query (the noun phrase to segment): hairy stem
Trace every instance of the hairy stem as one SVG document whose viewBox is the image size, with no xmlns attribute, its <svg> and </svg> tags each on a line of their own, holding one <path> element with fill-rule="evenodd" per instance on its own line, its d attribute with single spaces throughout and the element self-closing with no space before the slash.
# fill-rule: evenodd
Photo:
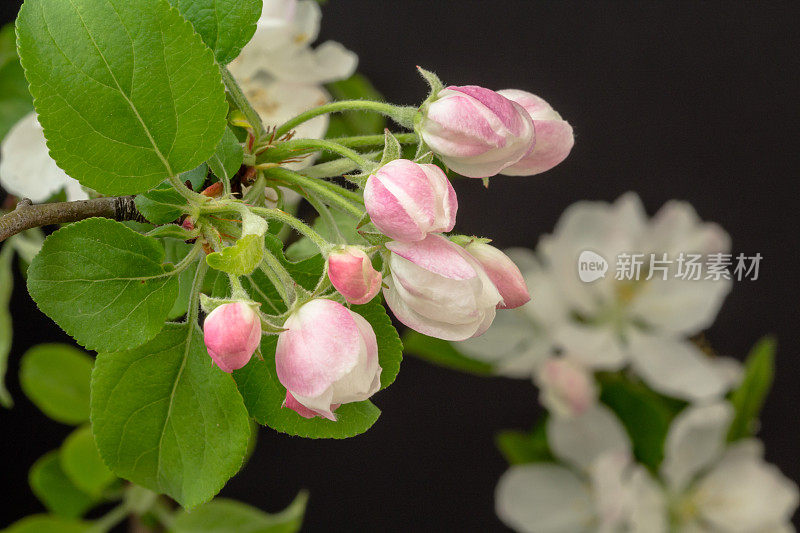
<svg viewBox="0 0 800 533">
<path fill-rule="evenodd" d="M 413 120 L 418 108 L 397 106 L 391 104 L 366 100 L 345 100 L 330 103 L 317 107 L 296 116 L 277 128 L 275 138 L 281 137 L 299 125 L 317 116 L 329 113 L 351 111 L 367 111 L 376 112 L 387 116 L 402 126 L 410 129 L 413 128 Z"/>
<path fill-rule="evenodd" d="M 262 137 L 264 133 L 264 128 L 260 117 L 254 109 L 236 81 L 228 69 L 224 66 L 220 68 L 222 75 L 223 82 L 233 101 L 244 115 L 253 128 L 257 139 Z"/>
<path fill-rule="evenodd" d="M 74 222 L 94 217 L 99 217 L 122 221 L 131 221 L 147 222 L 137 210 L 134 201 L 135 196 L 124 196 L 122 197 L 109 197 L 69 202 L 61 202 L 45 204 L 33 204 L 27 199 L 21 200 L 14 211 L 0 217 L 0 242 L 23 231 L 36 227 Z"/>
<path fill-rule="evenodd" d="M 343 157 L 350 159 L 360 167 L 365 168 L 369 168 L 375 166 L 375 162 L 367 159 L 363 155 L 356 151 L 329 140 L 319 139 L 297 139 L 284 142 L 264 152 L 265 158 L 274 161 L 282 161 L 291 158 L 295 156 L 320 150 L 336 153 Z"/>
<path fill-rule="evenodd" d="M 329 139 L 331 141 L 346 147 L 354 148 L 380 146 L 384 144 L 386 136 L 383 133 L 378 135 L 368 135 L 345 137 Z M 394 136 L 400 144 L 415 144 L 418 140 L 416 133 L 395 133 Z"/>
<path fill-rule="evenodd" d="M 325 199 L 326 203 L 343 211 L 358 219 L 363 216 L 363 209 L 356 206 L 353 202 L 357 202 L 362 203 L 363 201 L 358 194 L 333 184 L 307 177 L 287 169 L 279 167 L 267 169 L 266 174 L 270 177 L 280 180 L 292 186 L 297 186 L 301 188 L 318 193 L 320 197 Z"/>
</svg>

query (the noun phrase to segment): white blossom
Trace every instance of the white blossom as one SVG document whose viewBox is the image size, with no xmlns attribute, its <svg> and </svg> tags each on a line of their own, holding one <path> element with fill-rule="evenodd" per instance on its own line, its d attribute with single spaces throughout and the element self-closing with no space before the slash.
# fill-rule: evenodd
<svg viewBox="0 0 800 533">
<path fill-rule="evenodd" d="M 669 430 L 658 478 L 654 478 L 645 467 L 633 461 L 625 430 L 610 410 L 601 404 L 577 418 L 554 417 L 548 421 L 547 435 L 552 454 L 563 463 L 533 463 L 513 467 L 501 477 L 496 492 L 496 509 L 500 519 L 517 531 L 533 533 L 601 532 L 654 533 L 773 533 L 794 531 L 790 521 L 800 498 L 797 485 L 763 460 L 762 444 L 754 438 L 727 445 L 726 438 L 733 412 L 731 405 L 723 401 L 709 404 L 690 406 L 676 416 Z"/>
<path fill-rule="evenodd" d="M 356 54 L 344 48 L 341 44 L 331 41 L 326 42 L 314 49 L 310 45 L 318 36 L 321 13 L 318 3 L 312 0 L 266 0 L 254 36 L 241 53 L 228 67 L 266 126 L 277 126 L 300 113 L 330 101 L 330 95 L 321 84 L 347 78 L 354 73 L 358 60 Z M 323 138 L 328 128 L 328 115 L 321 115 L 296 127 L 295 136 L 299 138 Z M 306 166 L 315 158 L 310 156 L 300 163 L 294 163 L 286 166 L 296 169 Z"/>
<path fill-rule="evenodd" d="M 722 396 L 737 380 L 737 365 L 733 360 L 709 357 L 687 338 L 710 326 L 732 284 L 727 279 L 687 281 L 675 277 L 675 264 L 656 266 L 668 269 L 666 274 L 649 277 L 645 268 L 638 281 L 618 280 L 611 272 L 591 283 L 581 281 L 577 273 L 578 259 L 582 252 L 590 250 L 613 263 L 620 254 L 636 252 L 646 255 L 677 257 L 681 252 L 706 255 L 727 252 L 730 247 L 729 236 L 718 225 L 701 221 L 689 203 L 673 201 L 667 203 L 652 219 L 648 219 L 638 197 L 629 192 L 612 204 L 601 202 L 577 202 L 565 211 L 552 234 L 543 236 L 535 252 L 529 253 L 521 268 L 531 291 L 532 301 L 517 310 L 499 312 L 495 324 L 483 337 L 459 343 L 456 347 L 467 355 L 493 363 L 499 374 L 521 377 L 536 369 L 549 355 L 560 353 L 594 370 L 617 370 L 628 366 L 655 390 L 663 394 L 691 401 L 704 401 Z"/>
<path fill-rule="evenodd" d="M 0 185 L 9 193 L 21 198 L 25 197 L 36 203 L 44 202 L 63 189 L 69 201 L 89 198 L 77 181 L 66 174 L 50 156 L 42 128 L 35 112 L 31 112 L 16 123 L 10 130 L 0 145 Z"/>
</svg>

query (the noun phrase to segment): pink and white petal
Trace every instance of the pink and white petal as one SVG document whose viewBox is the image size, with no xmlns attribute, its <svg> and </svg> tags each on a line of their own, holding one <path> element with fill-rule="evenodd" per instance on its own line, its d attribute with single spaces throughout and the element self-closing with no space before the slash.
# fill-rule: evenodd
<svg viewBox="0 0 800 533">
<path fill-rule="evenodd" d="M 664 459 L 661 466 L 661 475 L 671 489 L 677 493 L 683 491 L 699 472 L 704 470 L 721 456 L 725 448 L 728 429 L 733 416 L 732 406 L 726 402 L 719 401 L 711 404 L 700 406 L 691 406 L 685 409 L 673 420 L 665 441 Z"/>
<path fill-rule="evenodd" d="M 554 464 L 538 463 L 512 467 L 501 476 L 495 492 L 495 507 L 498 517 L 508 526 L 517 531 L 525 533 L 589 533 L 596 518 L 593 502 L 588 487 L 584 481 L 568 469 Z"/>
<path fill-rule="evenodd" d="M 516 163 L 502 170 L 501 174 L 509 176 L 529 176 L 539 174 L 551 169 L 565 160 L 574 146 L 574 136 L 573 129 L 569 123 L 560 119 L 558 120 L 533 120 L 536 133 L 536 142 L 531 152 Z"/>
<path fill-rule="evenodd" d="M 310 409 L 301 403 L 288 391 L 287 391 L 285 399 L 281 407 L 294 410 L 298 414 L 303 417 L 308 419 L 313 418 L 317 416 L 321 416 L 319 413 Z"/>
<path fill-rule="evenodd" d="M 630 454 L 631 450 L 631 445 L 625 429 L 614 413 L 607 407 L 602 404 L 597 404 L 580 416 L 568 418 L 560 417 L 550 417 L 547 421 L 547 437 L 551 450 L 556 457 L 587 473 L 595 460 L 604 454 L 612 452 Z"/>
<path fill-rule="evenodd" d="M 474 267 L 462 253 L 462 249 L 441 235 L 429 234 L 424 240 L 412 243 L 396 241 L 389 242 L 385 245 L 389 251 L 417 267 L 446 278 L 456 280 L 474 279 L 478 275 Z"/>
<path fill-rule="evenodd" d="M 398 292 L 392 277 L 384 279 L 386 286 L 382 291 L 387 304 L 397 319 L 410 328 L 427 335 L 445 340 L 456 341 L 464 340 L 473 336 L 483 322 L 484 316 L 477 316 L 474 320 L 458 323 L 447 322 L 431 317 L 425 316 L 412 309 L 405 300 Z"/>
<path fill-rule="evenodd" d="M 634 371 L 653 389 L 665 395 L 693 402 L 710 401 L 720 397 L 729 389 L 729 383 L 705 354 L 691 342 L 663 336 L 649 335 L 632 329 L 629 336 L 628 354 Z"/>
<path fill-rule="evenodd" d="M 335 301 L 323 299 L 316 299 L 307 303 L 289 317 L 284 325 L 287 330 L 280 334 L 276 350 L 276 369 L 279 380 L 298 400 L 308 406 L 303 398 L 314 398 L 320 396 L 335 382 L 351 371 L 358 361 L 361 339 L 358 328 L 348 309 Z"/>
</svg>

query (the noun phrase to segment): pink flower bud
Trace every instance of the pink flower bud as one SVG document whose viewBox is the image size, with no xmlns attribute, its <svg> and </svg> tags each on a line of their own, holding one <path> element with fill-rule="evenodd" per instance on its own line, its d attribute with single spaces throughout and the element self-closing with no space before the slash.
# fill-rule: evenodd
<svg viewBox="0 0 800 533">
<path fill-rule="evenodd" d="M 561 163 L 569 154 L 574 144 L 574 137 L 572 127 L 545 101 L 537 96 L 525 91 L 515 89 L 500 90 L 498 93 L 522 106 L 530 115 L 534 123 L 536 138 L 536 142 L 532 151 L 516 163 L 504 169 L 501 173 L 505 175 L 527 176 L 542 173 Z"/>
<path fill-rule="evenodd" d="M 445 232 L 453 229 L 458 205 L 455 191 L 444 173 L 438 166 L 430 164 L 418 164 L 403 158 L 389 162 L 368 179 L 364 193 L 365 206 L 371 220 L 380 231 L 392 239 L 404 241 L 416 241 L 424 239 L 429 232 Z"/>
<path fill-rule="evenodd" d="M 465 248 L 482 266 L 502 297 L 502 301 L 497 305 L 497 309 L 513 309 L 521 306 L 530 301 L 531 298 L 524 278 L 519 269 L 507 255 L 498 249 L 488 244 L 477 241 L 469 243 Z"/>
<path fill-rule="evenodd" d="M 369 302 L 379 292 L 382 278 L 380 273 L 373 268 L 370 259 L 364 251 L 354 246 L 347 246 L 342 249 L 332 253 L 328 256 L 328 273 L 330 281 L 339 293 L 351 304 L 363 304 Z"/>
<path fill-rule="evenodd" d="M 424 109 L 424 114 L 420 129 L 423 140 L 442 160 L 448 167 L 465 176 L 479 178 L 493 176 L 526 156 L 534 146 L 535 132 L 532 119 L 522 106 L 491 90 L 476 86 L 450 86 L 439 92 L 436 99 Z"/>
<path fill-rule="evenodd" d="M 208 314 L 204 323 L 204 341 L 208 352 L 214 362 L 225 372 L 229 373 L 246 365 L 258 347 L 261 339 L 261 320 L 249 304 L 241 302 L 220 305 Z"/>
<path fill-rule="evenodd" d="M 385 280 L 386 287 L 383 291 L 387 303 L 397 318 L 407 326 L 427 335 L 447 340 L 462 340 L 482 334 L 491 324 L 494 318 L 496 305 L 502 300 L 500 294 L 478 261 L 461 247 L 440 235 L 430 234 L 424 240 L 411 243 L 395 241 L 387 243 L 386 247 L 392 252 L 389 261 L 391 276 Z"/>
<path fill-rule="evenodd" d="M 534 376 L 534 380 L 540 388 L 540 402 L 555 415 L 571 417 L 579 416 L 588 410 L 596 401 L 598 392 L 591 375 L 586 368 L 563 357 L 552 357 L 544 361 Z"/>
<path fill-rule="evenodd" d="M 380 389 L 381 368 L 379 364 L 377 340 L 371 326 L 363 317 L 334 301 L 325 299 L 316 299 L 307 303 L 291 314 L 284 324 L 285 330 L 279 335 L 276 352 L 276 367 L 278 379 L 288 391 L 283 406 L 292 409 L 305 418 L 320 416 L 336 421 L 334 411 L 342 404 L 366 400 Z"/>
</svg>

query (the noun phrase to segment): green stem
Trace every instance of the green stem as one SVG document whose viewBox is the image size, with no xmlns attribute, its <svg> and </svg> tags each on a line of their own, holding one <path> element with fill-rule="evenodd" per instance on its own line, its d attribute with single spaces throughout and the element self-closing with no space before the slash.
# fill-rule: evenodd
<svg viewBox="0 0 800 533">
<path fill-rule="evenodd" d="M 196 259 L 202 249 L 202 244 L 199 240 L 195 242 L 192 248 L 189 252 L 180 262 L 176 264 L 174 270 L 170 273 L 175 274 L 182 272 L 188 268 Z"/>
<path fill-rule="evenodd" d="M 396 106 L 391 104 L 366 100 L 345 100 L 330 103 L 317 107 L 300 114 L 281 125 L 276 131 L 275 138 L 279 138 L 303 123 L 318 116 L 329 113 L 351 111 L 370 111 L 379 113 L 387 116 L 402 126 L 410 129 L 413 128 L 413 118 L 417 112 L 417 108 L 411 107 Z"/>
<path fill-rule="evenodd" d="M 363 215 L 363 209 L 356 206 L 351 202 L 356 202 L 363 203 L 363 199 L 356 193 L 331 183 L 307 177 L 287 169 L 280 167 L 275 167 L 265 171 L 268 175 L 292 185 L 318 193 L 330 205 L 339 208 L 359 220 Z"/>
<path fill-rule="evenodd" d="M 292 304 L 296 301 L 296 293 L 294 289 L 294 280 L 291 275 L 274 255 L 267 251 L 263 257 L 263 261 L 260 268 L 277 290 L 287 307 L 287 309 L 291 309 Z"/>
<path fill-rule="evenodd" d="M 178 176 L 170 176 L 168 179 L 175 190 L 182 196 L 186 199 L 190 206 L 196 206 L 198 203 L 197 197 L 201 196 L 200 195 L 192 191 L 182 182 Z"/>
<path fill-rule="evenodd" d="M 341 232 L 337 223 L 332 214 L 325 203 L 319 199 L 316 193 L 309 193 L 306 199 L 316 211 L 317 211 L 324 221 L 336 235 L 337 244 L 345 244 L 346 240 Z"/>
<path fill-rule="evenodd" d="M 131 508 L 126 503 L 122 503 L 114 508 L 102 517 L 94 522 L 91 531 L 94 533 L 104 533 L 109 531 L 129 516 Z"/>
<path fill-rule="evenodd" d="M 385 134 L 378 135 L 368 135 L 345 137 L 329 139 L 331 141 L 346 147 L 355 148 L 378 146 L 382 146 L 385 141 Z M 394 136 L 401 144 L 413 144 L 417 142 L 419 137 L 414 133 L 395 133 Z"/>
<path fill-rule="evenodd" d="M 346 158 L 342 158 L 308 167 L 299 171 L 300 174 L 312 178 L 324 178 L 328 177 L 341 176 L 358 169 L 358 165 L 351 160 Z M 377 151 L 361 154 L 366 158 L 372 160 L 376 158 L 380 158 L 382 152 Z"/>
<path fill-rule="evenodd" d="M 236 81 L 226 67 L 222 66 L 220 68 L 223 82 L 234 103 L 244 115 L 253 128 L 257 139 L 262 137 L 264 133 L 264 128 L 260 117 L 254 109 Z"/>
<path fill-rule="evenodd" d="M 323 150 L 336 153 L 355 162 L 360 168 L 370 169 L 375 166 L 375 162 L 367 159 L 358 152 L 330 140 L 318 139 L 297 139 L 284 142 L 267 150 L 264 154 L 264 158 L 257 159 L 258 163 L 265 161 L 279 162 L 303 154 L 313 152 L 319 150 Z"/>
<path fill-rule="evenodd" d="M 186 322 L 191 329 L 197 321 L 199 313 L 199 307 L 200 294 L 202 291 L 202 286 L 208 267 L 207 263 L 204 261 L 200 261 L 192 283 L 192 284 Z"/>
<path fill-rule="evenodd" d="M 321 235 L 299 219 L 278 209 L 267 208 L 251 207 L 250 210 L 254 213 L 265 218 L 280 221 L 290 226 L 300 233 L 307 237 L 324 253 L 331 249 L 332 245 Z"/>
</svg>

